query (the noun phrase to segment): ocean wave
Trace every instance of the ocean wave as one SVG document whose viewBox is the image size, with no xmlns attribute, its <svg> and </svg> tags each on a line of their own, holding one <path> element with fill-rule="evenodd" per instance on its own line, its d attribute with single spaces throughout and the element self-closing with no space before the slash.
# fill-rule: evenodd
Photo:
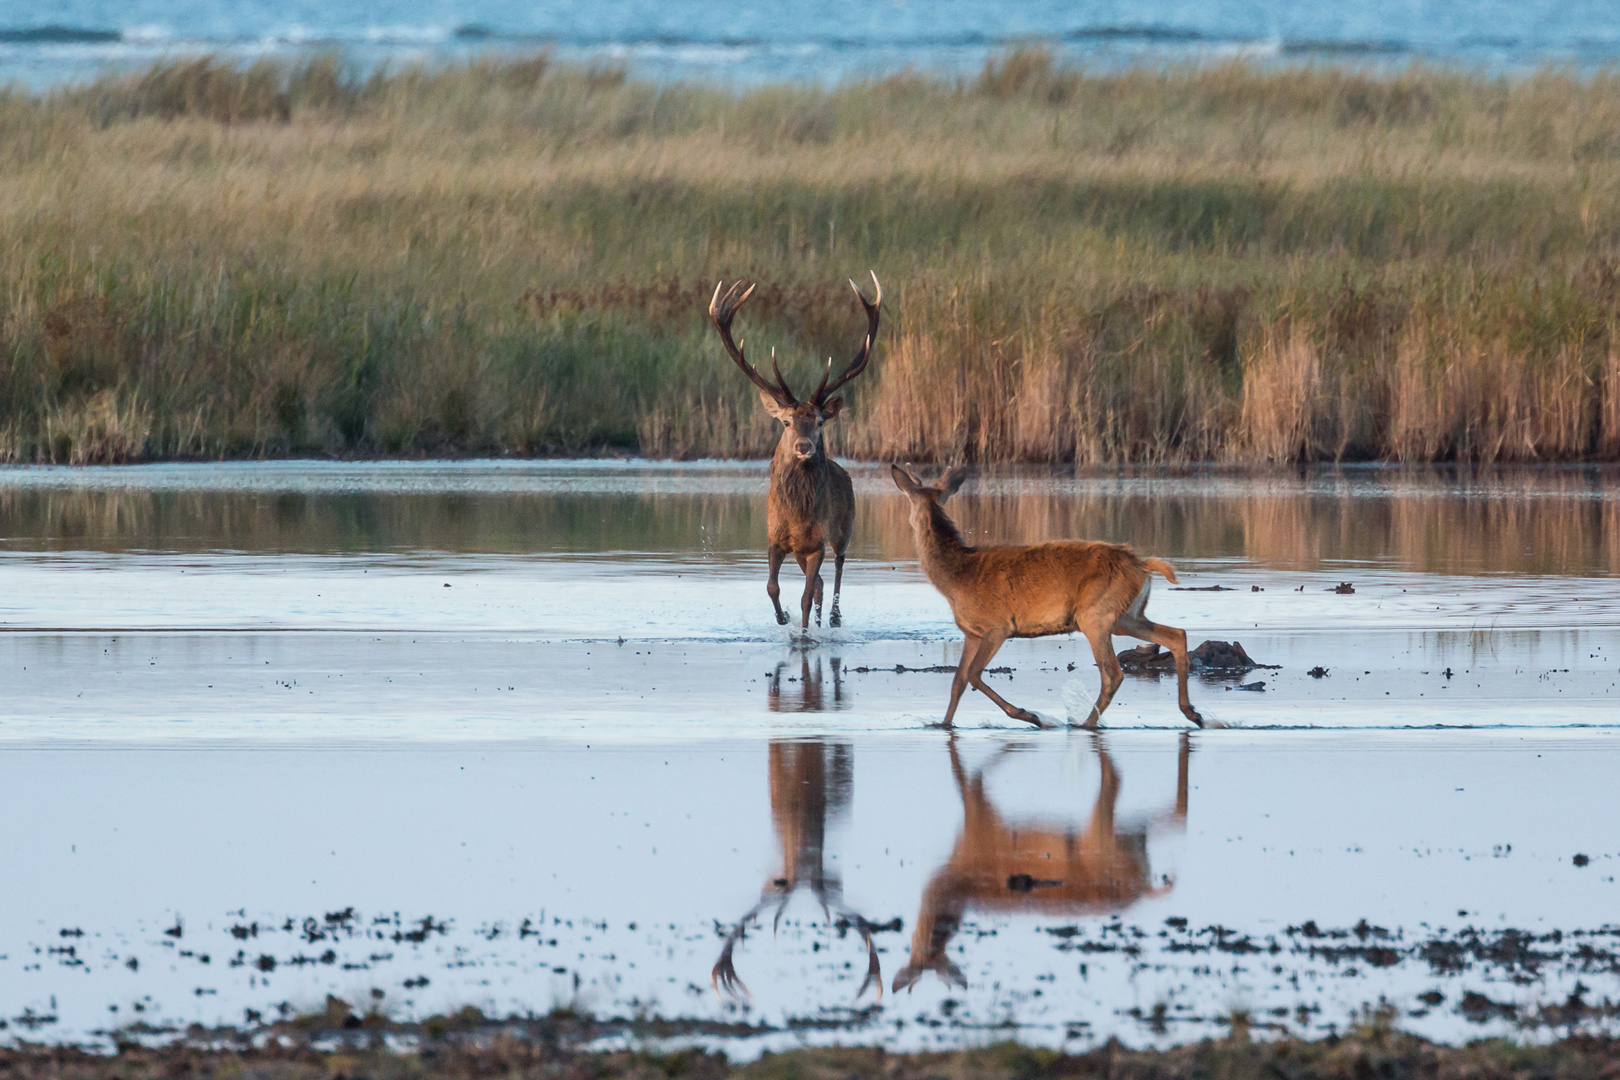
<svg viewBox="0 0 1620 1080">
<path fill-rule="evenodd" d="M 119 31 L 56 25 L 48 25 L 32 28 L 0 28 L 0 44 L 23 45 L 90 44 L 113 43 L 123 40 L 123 34 Z"/>
</svg>

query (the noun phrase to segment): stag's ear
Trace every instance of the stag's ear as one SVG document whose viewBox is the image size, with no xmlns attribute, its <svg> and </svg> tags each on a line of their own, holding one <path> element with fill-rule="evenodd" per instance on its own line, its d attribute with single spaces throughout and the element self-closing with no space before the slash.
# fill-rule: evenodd
<svg viewBox="0 0 1620 1080">
<path fill-rule="evenodd" d="M 920 487 L 919 482 L 900 466 L 891 464 L 892 476 L 898 488 L 908 496 L 916 495 Z"/>
<path fill-rule="evenodd" d="M 959 466 L 949 471 L 942 479 L 939 485 L 941 492 L 940 497 L 942 501 L 955 493 L 970 476 L 970 470 L 965 466 Z"/>
<path fill-rule="evenodd" d="M 791 412 L 783 407 L 773 396 L 762 390 L 759 395 L 760 399 L 768 414 L 778 421 L 787 421 L 791 416 Z"/>
<path fill-rule="evenodd" d="M 841 396 L 834 397 L 824 403 L 821 407 L 821 411 L 824 421 L 831 421 L 839 414 L 843 405 L 843 400 Z"/>
</svg>

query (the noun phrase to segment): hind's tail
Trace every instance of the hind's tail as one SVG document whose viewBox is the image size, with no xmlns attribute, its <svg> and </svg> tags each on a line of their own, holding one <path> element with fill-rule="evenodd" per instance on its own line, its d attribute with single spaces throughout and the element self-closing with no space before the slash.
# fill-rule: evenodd
<svg viewBox="0 0 1620 1080">
<path fill-rule="evenodd" d="M 1172 584 L 1179 584 L 1178 578 L 1172 565 L 1163 559 L 1155 558 L 1147 558 L 1142 561 L 1148 570 L 1159 573 Z"/>
</svg>

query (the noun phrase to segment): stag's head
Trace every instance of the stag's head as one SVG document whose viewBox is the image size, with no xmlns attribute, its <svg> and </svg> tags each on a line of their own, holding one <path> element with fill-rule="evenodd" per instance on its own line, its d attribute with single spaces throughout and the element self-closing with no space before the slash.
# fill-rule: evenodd
<svg viewBox="0 0 1620 1080">
<path fill-rule="evenodd" d="M 742 347 L 732 338 L 731 325 L 735 314 L 755 288 L 738 281 L 722 295 L 723 282 L 718 283 L 708 310 L 732 359 L 759 389 L 761 401 L 769 414 L 783 426 L 777 455 L 807 460 L 824 455 L 823 427 L 840 413 L 844 399 L 834 393 L 865 370 L 878 327 L 882 292 L 874 273 L 875 298 L 870 300 L 851 280 L 851 285 L 867 316 L 869 329 L 850 363 L 839 376 L 833 377 L 831 357 L 819 385 L 809 398 L 800 400 L 787 384 L 776 362 L 774 348 L 771 353 L 774 382 L 765 379 L 746 359 Z"/>
</svg>

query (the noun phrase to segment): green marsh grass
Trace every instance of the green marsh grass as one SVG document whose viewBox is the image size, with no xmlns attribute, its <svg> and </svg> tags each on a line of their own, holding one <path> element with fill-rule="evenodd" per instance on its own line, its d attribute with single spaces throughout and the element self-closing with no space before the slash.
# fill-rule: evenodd
<svg viewBox="0 0 1620 1080">
<path fill-rule="evenodd" d="M 1053 462 L 1521 461 L 1620 458 L 1620 74 L 1495 77 L 1420 68 L 1393 74 L 1230 65 L 1099 74 L 1061 69 L 1040 49 L 1003 55 L 969 80 L 913 73 L 826 89 L 641 83 L 610 66 L 560 65 L 542 54 L 358 77 L 336 56 L 240 67 L 203 57 L 42 95 L 0 91 L 0 460 L 77 462 L 302 455 L 646 453 L 681 457 L 765 455 L 774 436 L 748 384 L 724 357 L 704 314 L 715 281 L 744 276 L 764 283 L 737 320 L 754 358 L 775 347 L 799 385 L 855 347 L 863 322 L 843 280 L 875 269 L 884 282 L 886 319 L 872 366 L 833 429 L 834 450 L 857 458 Z"/>
</svg>

